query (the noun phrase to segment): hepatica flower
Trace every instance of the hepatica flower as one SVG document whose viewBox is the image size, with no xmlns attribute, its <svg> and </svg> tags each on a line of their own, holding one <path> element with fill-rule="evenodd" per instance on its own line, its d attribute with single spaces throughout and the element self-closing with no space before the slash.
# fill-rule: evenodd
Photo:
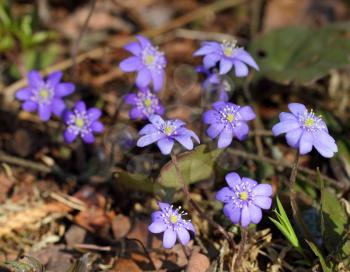
<svg viewBox="0 0 350 272">
<path fill-rule="evenodd" d="M 249 53 L 242 48 L 237 47 L 237 41 L 225 41 L 221 43 L 215 42 L 204 42 L 201 48 L 194 52 L 194 56 L 204 56 L 203 63 L 204 67 L 208 69 L 215 66 L 219 63 L 219 74 L 227 74 L 234 66 L 236 77 L 243 77 L 248 75 L 248 66 L 250 66 L 256 70 L 259 70 L 259 67 Z"/>
<path fill-rule="evenodd" d="M 227 102 L 220 102 L 213 103 L 213 109 L 209 110 L 204 113 L 203 118 L 203 122 L 210 125 L 207 131 L 207 135 L 212 139 L 213 139 L 219 136 L 218 141 L 218 148 L 224 148 L 230 145 L 234 137 L 241 141 L 246 139 L 249 132 L 249 128 L 247 124 L 248 121 L 255 119 L 256 116 L 253 110 L 250 106 L 243 106 L 243 107 Z"/>
<path fill-rule="evenodd" d="M 272 187 L 268 184 L 259 184 L 254 180 L 245 177 L 241 178 L 237 173 L 233 172 L 227 174 L 225 178 L 229 187 L 225 187 L 216 193 L 216 199 L 224 203 L 223 213 L 235 224 L 240 223 L 242 227 L 246 227 L 251 223 L 257 224 L 262 220 L 262 209 L 268 209 L 271 207 L 272 199 L 271 200 L 272 192 Z"/>
<path fill-rule="evenodd" d="M 162 154 L 166 155 L 170 154 L 174 144 L 176 140 L 188 150 L 192 150 L 193 146 L 192 137 L 199 143 L 199 139 L 196 134 L 192 131 L 184 127 L 185 123 L 182 121 L 177 119 L 164 121 L 159 115 L 152 115 L 149 119 L 151 123 L 142 128 L 139 133 L 140 133 L 141 137 L 137 142 L 137 146 L 142 147 L 149 145 L 156 142 Z"/>
<path fill-rule="evenodd" d="M 164 113 L 164 108 L 161 104 L 157 96 L 151 92 L 148 88 L 144 88 L 146 89 L 141 89 L 138 93 L 134 94 L 135 93 L 126 95 L 124 100 L 128 104 L 133 106 L 131 110 L 129 111 L 129 115 L 131 119 L 146 119 L 150 116 L 154 114 L 163 115 Z"/>
<path fill-rule="evenodd" d="M 210 93 L 214 93 L 218 96 L 218 100 L 223 101 L 228 101 L 229 97 L 228 94 L 231 90 L 232 89 L 225 75 L 221 75 L 216 71 L 210 71 L 210 69 L 207 69 L 203 66 L 199 66 L 201 67 L 197 67 L 196 71 L 200 73 L 203 73 L 206 77 L 202 84 L 202 88 L 206 91 Z"/>
<path fill-rule="evenodd" d="M 151 81 L 153 82 L 153 87 L 156 92 L 160 91 L 163 85 L 164 79 L 164 71 L 166 64 L 166 60 L 164 56 L 164 53 L 159 51 L 157 47 L 153 46 L 150 41 L 146 38 L 140 35 L 137 36 L 138 42 L 132 42 L 123 47 L 128 51 L 134 55 L 124 60 L 120 64 L 120 69 L 125 72 L 133 72 L 137 70 L 136 85 L 141 88 L 148 86 Z"/>
<path fill-rule="evenodd" d="M 44 121 L 48 121 L 51 117 L 53 112 L 56 116 L 60 117 L 66 107 L 64 102 L 63 97 L 67 96 L 73 93 L 75 88 L 74 84 L 70 83 L 61 83 L 60 81 L 62 77 L 62 72 L 54 72 L 48 75 L 46 80 L 43 79 L 38 71 L 34 71 L 29 72 L 27 77 L 28 81 L 28 86 L 24 88 L 19 90 L 16 94 L 16 99 L 23 101 L 22 108 L 26 111 L 31 112 L 38 111 L 40 119 Z"/>
<path fill-rule="evenodd" d="M 104 128 L 103 124 L 97 120 L 101 117 L 101 110 L 96 108 L 86 109 L 85 103 L 81 101 L 76 103 L 73 111 L 70 111 L 65 114 L 65 122 L 67 127 L 64 133 L 65 142 L 69 143 L 73 142 L 79 135 L 85 143 L 93 143 L 95 139 L 94 133 L 99 133 L 103 132 Z"/>
<path fill-rule="evenodd" d="M 160 209 L 162 210 L 154 212 L 151 216 L 152 218 L 152 223 L 148 226 L 149 231 L 153 233 L 159 233 L 164 232 L 163 239 L 163 245 L 165 248 L 169 248 L 173 247 L 176 242 L 177 237 L 181 243 L 181 244 L 185 245 L 189 242 L 190 238 L 189 230 L 195 234 L 195 230 L 190 220 L 186 220 L 181 217 L 184 215 L 186 215 L 186 213 L 180 211 L 180 208 L 174 209 L 172 205 L 165 203 L 159 202 Z"/>
<path fill-rule="evenodd" d="M 280 122 L 273 126 L 272 131 L 275 136 L 286 133 L 286 139 L 288 144 L 292 147 L 299 150 L 300 154 L 308 154 L 314 146 L 318 152 L 324 157 L 331 158 L 338 149 L 334 139 L 329 135 L 327 127 L 325 123 L 320 116 L 316 116 L 312 110 L 309 112 L 303 104 L 296 103 L 292 103 L 287 106 L 292 113 L 281 112 L 279 116 Z"/>
</svg>

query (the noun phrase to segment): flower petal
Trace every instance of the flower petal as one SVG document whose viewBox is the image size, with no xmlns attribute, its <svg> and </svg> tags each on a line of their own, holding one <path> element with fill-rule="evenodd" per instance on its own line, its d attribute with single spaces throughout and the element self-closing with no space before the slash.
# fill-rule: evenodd
<svg viewBox="0 0 350 272">
<path fill-rule="evenodd" d="M 272 194 L 272 186 L 269 184 L 260 184 L 256 186 L 255 186 L 252 191 L 254 195 L 271 196 Z"/>
<path fill-rule="evenodd" d="M 291 103 L 287 105 L 289 106 L 288 107 L 291 112 L 295 115 L 303 114 L 306 110 L 307 111 L 306 107 L 302 104 L 298 103 Z"/>
<path fill-rule="evenodd" d="M 256 181 L 252 179 L 247 177 L 243 177 L 242 180 L 242 182 L 246 182 L 247 183 L 252 187 L 256 186 L 257 185 L 257 181 Z"/>
<path fill-rule="evenodd" d="M 229 217 L 232 222 L 232 223 L 236 224 L 239 223 L 239 222 L 241 218 L 241 214 L 242 212 L 240 208 L 234 207 L 235 208 L 231 208 L 231 210 L 229 212 Z M 226 207 L 228 205 L 230 205 L 228 204 L 226 205 L 224 206 Z"/>
<path fill-rule="evenodd" d="M 249 224 L 251 220 L 250 215 L 249 208 L 245 205 L 244 205 L 241 212 L 241 226 L 243 227 L 247 227 Z"/>
<path fill-rule="evenodd" d="M 300 128 L 300 124 L 296 121 L 292 120 L 286 120 L 288 121 L 283 121 L 276 124 L 272 127 L 272 131 L 275 137 L 283 133 L 285 133 L 291 131 L 295 129 Z"/>
<path fill-rule="evenodd" d="M 96 121 L 92 123 L 91 126 L 92 131 L 98 133 L 102 133 L 104 129 L 104 125 L 100 122 L 98 121 Z"/>
<path fill-rule="evenodd" d="M 249 213 L 251 221 L 255 224 L 257 224 L 261 221 L 262 217 L 262 213 L 261 209 L 253 204 L 252 204 L 250 205 L 249 206 Z"/>
<path fill-rule="evenodd" d="M 220 60 L 220 69 L 219 74 L 222 75 L 226 74 L 232 69 L 233 63 L 232 61 L 226 58 L 224 58 Z"/>
<path fill-rule="evenodd" d="M 55 95 L 59 97 L 64 97 L 69 95 L 73 93 L 75 89 L 75 85 L 72 83 L 61 83 L 57 85 L 55 89 Z"/>
<path fill-rule="evenodd" d="M 151 44 L 150 40 L 145 37 L 141 35 L 136 35 L 136 37 L 139 41 L 142 47 L 143 48 L 144 48 L 151 45 Z"/>
<path fill-rule="evenodd" d="M 152 224 L 148 226 L 148 230 L 153 233 L 159 233 L 164 232 L 167 228 L 168 227 L 167 224 L 166 224 L 162 221 L 156 221 L 152 223 Z"/>
<path fill-rule="evenodd" d="M 297 121 L 296 117 L 293 114 L 285 112 L 281 112 L 279 115 L 279 118 L 281 122 L 283 121 L 292 120 Z"/>
<path fill-rule="evenodd" d="M 227 183 L 229 186 L 229 187 L 233 188 L 238 185 L 242 182 L 241 178 L 238 173 L 234 172 L 230 172 L 232 173 L 228 173 L 225 177 L 225 179 Z"/>
<path fill-rule="evenodd" d="M 334 156 L 334 153 L 338 151 L 337 145 L 336 144 L 334 140 L 328 133 L 324 131 L 319 131 L 321 132 L 318 132 L 313 135 L 314 139 L 313 144 L 316 149 L 323 157 L 330 158 Z"/>
<path fill-rule="evenodd" d="M 163 221 L 162 213 L 163 214 L 161 211 L 156 211 L 151 214 L 152 221 L 157 221 L 161 220 Z"/>
<path fill-rule="evenodd" d="M 176 230 L 177 234 L 178 237 L 182 245 L 186 245 L 190 240 L 190 236 L 188 230 L 183 227 L 181 227 Z"/>
<path fill-rule="evenodd" d="M 232 201 L 232 197 L 234 196 L 234 192 L 228 187 L 223 187 L 223 188 L 219 190 L 216 194 L 216 200 L 226 203 L 228 203 Z"/>
<path fill-rule="evenodd" d="M 300 128 L 296 128 L 298 129 L 295 129 L 286 133 L 286 138 L 288 145 L 294 148 L 297 148 L 299 145 L 300 138 L 302 134 L 303 130 Z"/>
<path fill-rule="evenodd" d="M 66 143 L 70 144 L 69 143 L 73 142 L 76 138 L 78 134 L 77 133 L 73 133 L 67 130 L 65 130 L 64 134 L 64 138 L 66 142 Z"/>
<path fill-rule="evenodd" d="M 256 116 L 252 108 L 253 107 L 248 106 L 244 106 L 239 109 L 239 112 L 241 116 L 241 120 L 248 121 L 252 120 L 256 118 Z"/>
<path fill-rule="evenodd" d="M 36 88 L 41 86 L 44 83 L 42 78 L 39 72 L 34 70 L 32 71 L 30 71 L 27 76 L 28 78 L 28 85 Z"/>
<path fill-rule="evenodd" d="M 165 123 L 161 116 L 157 115 L 153 114 L 155 115 L 153 115 L 149 117 L 149 121 L 158 128 L 160 128 L 160 126 L 161 126 Z"/>
<path fill-rule="evenodd" d="M 146 87 L 150 82 L 152 78 L 151 75 L 150 71 L 146 68 L 144 68 L 140 70 L 139 71 L 136 78 L 136 85 L 141 88 Z"/>
<path fill-rule="evenodd" d="M 170 154 L 174 144 L 174 140 L 166 137 L 161 139 L 157 142 L 157 146 L 158 146 L 160 150 L 163 155 L 167 155 Z"/>
<path fill-rule="evenodd" d="M 145 118 L 144 114 L 143 113 L 139 108 L 135 107 L 133 108 L 129 111 L 129 115 L 130 119 L 134 120 L 139 119 Z"/>
<path fill-rule="evenodd" d="M 125 103 L 129 104 L 130 105 L 135 105 L 138 101 L 139 100 L 136 94 L 132 93 L 127 95 L 124 98 Z"/>
<path fill-rule="evenodd" d="M 206 111 L 203 115 L 203 121 L 206 125 L 207 124 L 217 123 L 218 120 L 220 120 L 220 115 L 217 111 L 213 110 L 210 110 Z"/>
<path fill-rule="evenodd" d="M 176 232 L 174 231 L 170 228 L 168 228 L 164 233 L 163 240 L 163 244 L 164 248 L 169 248 L 173 247 L 176 241 Z"/>
<path fill-rule="evenodd" d="M 243 77 L 247 76 L 249 71 L 248 72 L 248 67 L 243 62 L 236 60 L 234 60 L 233 63 L 235 67 L 235 73 L 237 77 Z"/>
<path fill-rule="evenodd" d="M 216 65 L 216 63 L 220 60 L 220 56 L 219 55 L 215 53 L 213 53 L 206 55 L 203 59 L 203 61 L 204 67 L 209 69 L 210 68 Z"/>
<path fill-rule="evenodd" d="M 137 42 L 131 42 L 124 46 L 124 49 L 135 55 L 140 55 L 142 49 L 141 48 L 140 44 Z"/>
<path fill-rule="evenodd" d="M 158 131 L 158 129 L 152 124 L 148 124 L 144 126 L 139 132 L 140 135 L 150 134 L 157 133 Z"/>
<path fill-rule="evenodd" d="M 246 139 L 248 136 L 249 130 L 249 126 L 244 122 L 238 122 L 236 126 L 233 129 L 233 131 L 238 140 L 242 141 Z"/>
<path fill-rule="evenodd" d="M 90 144 L 94 142 L 95 140 L 95 138 L 93 134 L 91 133 L 87 133 L 83 135 L 82 134 L 82 139 L 84 143 Z"/>
<path fill-rule="evenodd" d="M 152 144 L 157 141 L 164 137 L 165 137 L 165 135 L 157 132 L 158 133 L 149 134 L 142 136 L 137 142 L 137 146 L 140 147 L 144 147 L 148 145 Z"/>
<path fill-rule="evenodd" d="M 165 212 L 169 209 L 171 205 L 167 203 L 163 202 L 158 202 L 158 204 L 162 211 Z"/>
<path fill-rule="evenodd" d="M 231 128 L 227 128 L 227 127 L 223 129 L 219 136 L 218 144 L 218 148 L 224 148 L 230 145 L 232 141 L 233 136 L 233 132 Z"/>
<path fill-rule="evenodd" d="M 182 145 L 187 149 L 190 150 L 192 150 L 194 145 L 193 146 L 193 142 L 190 136 L 186 135 L 181 135 L 173 137 Z"/>
<path fill-rule="evenodd" d="M 38 106 L 38 104 L 32 101 L 27 101 L 22 104 L 22 108 L 24 111 L 33 112 L 37 110 Z"/>
<path fill-rule="evenodd" d="M 90 108 L 87 112 L 88 115 L 90 120 L 93 121 L 97 120 L 101 117 L 102 113 L 100 109 L 98 108 Z"/>
<path fill-rule="evenodd" d="M 119 66 L 122 71 L 125 72 L 133 72 L 138 70 L 142 67 L 142 63 L 139 57 L 133 56 L 131 56 L 120 62 Z"/>
<path fill-rule="evenodd" d="M 272 199 L 270 197 L 262 196 L 255 196 L 253 199 L 253 203 L 257 206 L 263 209 L 268 209 L 270 208 L 272 203 Z"/>
<path fill-rule="evenodd" d="M 162 71 L 157 70 L 153 70 L 152 69 L 151 74 L 153 85 L 153 87 L 155 92 L 159 92 L 162 89 L 164 81 L 164 72 Z"/>
<path fill-rule="evenodd" d="M 55 71 L 57 72 L 54 72 L 48 75 L 47 79 L 47 83 L 52 87 L 55 87 L 60 81 L 63 75 L 64 74 L 60 71 Z"/>
<path fill-rule="evenodd" d="M 308 153 L 312 150 L 313 142 L 313 138 L 311 133 L 306 131 L 304 131 L 301 136 L 299 144 L 299 151 L 301 155 L 307 154 Z"/>
<path fill-rule="evenodd" d="M 210 53 L 216 52 L 218 48 L 210 44 L 204 44 L 203 46 L 193 53 L 193 56 L 197 56 L 206 55 Z"/>
<path fill-rule="evenodd" d="M 39 104 L 39 115 L 41 120 L 45 122 L 49 120 L 51 116 L 51 107 L 48 105 L 41 104 L 40 106 Z"/>
<path fill-rule="evenodd" d="M 17 91 L 16 95 L 16 99 L 21 100 L 26 100 L 30 99 L 31 95 L 32 95 L 32 91 L 31 88 L 24 88 Z"/>
<path fill-rule="evenodd" d="M 222 131 L 224 129 L 225 125 L 221 123 L 217 123 L 219 124 L 213 124 L 210 126 L 209 127 L 206 132 L 207 132 L 207 135 L 212 139 L 216 138 Z"/>
<path fill-rule="evenodd" d="M 52 100 L 52 111 L 56 116 L 60 117 L 65 109 L 66 109 L 66 106 L 63 100 L 59 98 L 56 98 Z"/>
<path fill-rule="evenodd" d="M 256 62 L 255 61 L 248 52 L 243 49 L 239 49 L 239 50 L 235 56 L 234 57 L 247 64 L 257 70 L 259 70 L 259 68 Z"/>
<path fill-rule="evenodd" d="M 78 101 L 75 105 L 75 109 L 79 112 L 81 113 L 82 112 L 86 112 L 86 106 L 84 102 L 82 101 Z"/>
</svg>

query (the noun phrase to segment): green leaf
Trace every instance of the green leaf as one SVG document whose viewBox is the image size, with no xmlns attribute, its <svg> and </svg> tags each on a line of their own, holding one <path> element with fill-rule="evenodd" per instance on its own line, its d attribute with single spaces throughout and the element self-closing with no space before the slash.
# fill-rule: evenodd
<svg viewBox="0 0 350 272">
<path fill-rule="evenodd" d="M 141 174 L 132 173 L 122 170 L 121 170 L 114 174 L 117 179 L 117 182 L 126 188 L 138 190 L 150 193 L 154 193 L 154 187 L 156 186 L 149 176 L 148 178 L 148 176 Z"/>
<path fill-rule="evenodd" d="M 318 257 L 322 267 L 323 271 L 324 272 L 331 272 L 331 270 L 325 260 L 323 256 L 317 246 L 312 242 L 305 240 L 311 249 L 317 257 Z"/>
<path fill-rule="evenodd" d="M 297 26 L 281 28 L 267 33 L 257 38 L 252 45 L 251 50 L 261 68 L 259 75 L 268 77 L 270 79 L 278 82 L 287 84 L 293 82 L 304 84 L 324 76 L 332 69 L 336 69 L 344 67 L 349 63 L 350 42 L 349 35 L 349 25 L 334 25 L 325 27 L 318 29 L 312 29 L 304 27 L 297 27 Z"/>
<path fill-rule="evenodd" d="M 183 153 L 177 158 L 180 171 L 183 176 L 186 183 L 189 184 L 195 183 L 209 178 L 213 175 L 215 161 L 221 153 L 223 149 L 216 149 L 211 151 L 206 149 L 206 145 L 201 145 L 196 147 L 193 151 Z M 176 171 L 175 167 L 171 161 L 170 161 L 161 169 L 160 174 L 157 180 L 160 184 L 166 187 L 179 188 L 181 187 Z"/>
<path fill-rule="evenodd" d="M 278 210 L 274 210 L 275 213 L 277 217 L 277 220 L 273 219 L 274 218 L 269 217 L 270 219 L 282 233 L 295 248 L 300 252 L 302 251 L 299 241 L 292 226 L 286 213 L 281 202 L 280 201 L 278 197 L 276 197 L 277 209 Z"/>
<path fill-rule="evenodd" d="M 322 233 L 325 245 L 328 251 L 332 254 L 340 254 L 340 258 L 344 258 L 350 255 L 350 242 L 347 238 L 347 232 L 349 225 L 349 219 L 343 207 L 340 202 L 337 198 L 336 194 L 329 188 L 321 189 L 321 225 Z"/>
</svg>

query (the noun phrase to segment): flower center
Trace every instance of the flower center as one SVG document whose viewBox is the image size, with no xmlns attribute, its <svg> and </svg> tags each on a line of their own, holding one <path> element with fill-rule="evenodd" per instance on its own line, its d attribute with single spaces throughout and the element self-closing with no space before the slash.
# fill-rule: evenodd
<svg viewBox="0 0 350 272">
<path fill-rule="evenodd" d="M 240 199 L 244 201 L 248 199 L 248 193 L 245 191 L 241 192 L 239 195 Z"/>
<path fill-rule="evenodd" d="M 233 121 L 235 116 L 233 115 L 235 114 L 230 113 L 226 115 L 228 116 L 226 117 L 227 121 L 232 122 Z"/>
<path fill-rule="evenodd" d="M 169 136 L 169 134 L 170 136 L 173 131 L 173 128 L 171 126 L 167 125 L 166 125 L 164 129 L 164 133 Z"/>
<path fill-rule="evenodd" d="M 77 119 L 76 117 L 75 123 L 77 127 L 82 128 L 83 127 L 85 123 L 83 119 L 78 117 Z"/>
<path fill-rule="evenodd" d="M 49 93 L 47 89 L 42 89 L 41 91 L 40 89 L 39 96 L 43 99 L 44 99 L 48 98 L 49 94 Z"/>
<path fill-rule="evenodd" d="M 155 59 L 155 56 L 148 54 L 146 55 L 144 60 L 146 65 L 152 65 Z"/>
<path fill-rule="evenodd" d="M 176 215 L 172 214 L 173 215 L 170 215 L 169 219 L 172 224 L 176 224 L 178 220 L 178 217 Z"/>
<path fill-rule="evenodd" d="M 151 99 L 147 98 L 143 101 L 144 104 L 147 108 L 150 107 L 152 103 Z"/>
<path fill-rule="evenodd" d="M 236 50 L 237 41 L 233 40 L 234 41 L 223 41 L 222 45 L 222 49 L 223 53 L 226 57 L 231 57 L 234 52 L 235 48 Z"/>
<path fill-rule="evenodd" d="M 307 118 L 304 123 L 304 125 L 308 127 L 312 127 L 315 123 L 315 120 L 312 118 Z"/>
<path fill-rule="evenodd" d="M 228 57 L 230 57 L 232 53 L 233 49 L 230 47 L 226 47 L 224 51 L 224 55 Z"/>
</svg>

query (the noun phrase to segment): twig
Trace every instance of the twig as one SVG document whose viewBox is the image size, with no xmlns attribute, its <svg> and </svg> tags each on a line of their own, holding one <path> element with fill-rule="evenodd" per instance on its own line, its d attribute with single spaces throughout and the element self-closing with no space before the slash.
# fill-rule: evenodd
<svg viewBox="0 0 350 272">
<path fill-rule="evenodd" d="M 232 154 L 246 159 L 250 159 L 255 161 L 259 161 L 266 162 L 274 166 L 279 167 L 287 168 L 291 169 L 292 167 L 289 163 L 282 160 L 275 160 L 264 156 L 260 156 L 255 154 L 248 153 L 244 151 L 236 149 L 231 149 L 227 151 Z M 347 189 L 347 187 L 345 184 L 341 184 L 336 180 L 329 177 L 325 175 L 321 174 L 321 178 L 330 184 L 342 190 Z M 317 172 L 311 169 L 304 167 L 299 167 L 299 172 L 302 172 L 309 175 L 316 176 L 317 176 Z"/>
<path fill-rule="evenodd" d="M 188 13 L 172 21 L 165 25 L 141 32 L 139 34 L 150 37 L 154 37 L 161 34 L 178 28 L 191 22 L 206 16 L 244 3 L 248 1 L 244 0 L 221 0 L 205 6 Z M 130 37 L 129 38 L 117 40 L 113 39 L 108 44 L 114 44 L 112 49 L 110 45 L 98 47 L 87 52 L 81 53 L 76 58 L 76 65 L 88 59 L 99 59 L 116 48 L 124 46 L 128 42 L 129 42 L 134 38 Z M 28 79 L 24 78 L 0 90 L 4 97 L 5 102 L 10 102 L 13 100 L 14 94 L 18 89 L 25 87 Z M 42 75 L 46 75 L 53 71 L 61 70 L 62 71 L 67 69 L 73 65 L 72 59 L 67 59 L 47 68 L 42 71 Z"/>
<path fill-rule="evenodd" d="M 231 266 L 230 272 L 233 272 L 237 270 L 237 269 L 241 264 L 244 253 L 245 243 L 246 245 L 247 240 L 248 232 L 247 228 L 243 228 L 242 226 L 241 231 L 241 240 L 239 246 L 238 252 L 233 266 Z"/>
<path fill-rule="evenodd" d="M 75 244 L 74 247 L 78 249 L 86 250 L 103 251 L 107 252 L 112 251 L 112 247 L 110 246 L 100 246 L 92 244 Z"/>
<path fill-rule="evenodd" d="M 173 163 L 175 167 L 179 182 L 180 182 L 182 186 L 183 192 L 188 202 L 192 207 L 194 209 L 204 218 L 226 238 L 230 244 L 233 250 L 235 247 L 235 243 L 233 239 L 221 225 L 217 223 L 208 216 L 198 205 L 191 197 L 187 186 L 179 168 L 176 156 L 175 154 L 171 154 L 171 158 Z"/>
<path fill-rule="evenodd" d="M 0 161 L 10 164 L 11 164 L 24 167 L 25 168 L 29 168 L 34 170 L 37 171 L 45 173 L 49 173 L 53 171 L 53 169 L 43 164 L 27 160 L 9 155 L 5 154 L 4 152 L 0 151 Z"/>
<path fill-rule="evenodd" d="M 76 76 L 76 65 L 77 65 L 76 61 L 76 57 L 81 39 L 82 39 L 87 29 L 89 22 L 91 18 L 97 2 L 97 0 L 91 0 L 91 6 L 88 14 L 81 30 L 79 33 L 79 34 L 72 47 L 71 53 L 72 61 L 72 77 L 75 78 Z"/>
<path fill-rule="evenodd" d="M 149 261 L 153 267 L 154 270 L 157 271 L 158 271 L 158 270 L 151 257 L 150 256 L 148 251 L 144 244 L 139 239 L 133 238 L 125 238 L 126 241 L 134 241 L 138 243 L 142 246 L 143 250 Z"/>
</svg>

